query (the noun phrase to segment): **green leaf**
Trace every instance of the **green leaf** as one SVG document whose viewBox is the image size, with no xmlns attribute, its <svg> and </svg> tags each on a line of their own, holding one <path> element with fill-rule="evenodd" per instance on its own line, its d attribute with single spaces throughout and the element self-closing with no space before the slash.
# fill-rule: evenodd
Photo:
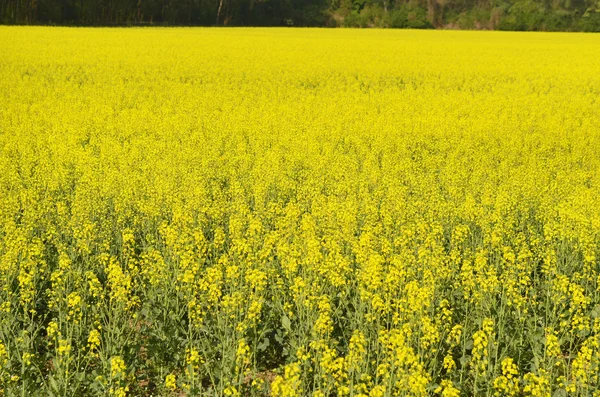
<svg viewBox="0 0 600 397">
<path fill-rule="evenodd" d="M 49 380 L 50 385 L 52 389 L 52 391 L 56 392 L 56 393 L 60 392 L 60 389 L 54 377 L 50 376 L 48 380 Z"/>
<path fill-rule="evenodd" d="M 283 327 L 288 331 L 291 331 L 291 322 L 287 315 L 283 315 L 281 318 L 281 322 Z"/>
<path fill-rule="evenodd" d="M 275 339 L 279 344 L 283 344 L 284 340 L 278 332 L 276 335 L 275 333 Z"/>
<path fill-rule="evenodd" d="M 553 393 L 552 397 L 566 397 L 567 395 L 566 390 L 564 389 L 558 389 Z"/>
<path fill-rule="evenodd" d="M 462 357 L 461 356 L 460 362 L 463 367 L 467 365 L 470 361 L 471 360 L 471 356 L 467 355 Z"/>
<path fill-rule="evenodd" d="M 268 347 L 270 345 L 270 341 L 269 339 L 265 337 L 262 342 L 258 345 L 258 350 L 261 351 L 265 351 Z"/>
</svg>

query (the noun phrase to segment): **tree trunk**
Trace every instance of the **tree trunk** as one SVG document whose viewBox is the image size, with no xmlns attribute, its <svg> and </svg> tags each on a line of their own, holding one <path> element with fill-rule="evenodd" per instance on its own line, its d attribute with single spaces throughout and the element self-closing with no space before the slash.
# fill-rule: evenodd
<svg viewBox="0 0 600 397">
<path fill-rule="evenodd" d="M 217 16 L 216 23 L 217 27 L 219 25 L 220 17 L 222 9 L 223 3 L 224 0 L 219 0 L 219 4 L 217 12 Z"/>
<path fill-rule="evenodd" d="M 427 3 L 427 9 L 428 19 L 431 24 L 435 27 L 437 27 L 436 14 L 436 0 L 428 0 Z"/>
</svg>

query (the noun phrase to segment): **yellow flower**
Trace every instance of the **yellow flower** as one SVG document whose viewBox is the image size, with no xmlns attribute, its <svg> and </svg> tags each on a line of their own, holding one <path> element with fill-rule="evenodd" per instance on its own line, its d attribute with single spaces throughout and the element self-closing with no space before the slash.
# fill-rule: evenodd
<svg viewBox="0 0 600 397">
<path fill-rule="evenodd" d="M 447 370 L 449 372 L 456 368 L 456 364 L 454 360 L 450 354 L 448 354 L 444 357 L 443 364 L 443 368 Z"/>
<path fill-rule="evenodd" d="M 5 366 L 8 362 L 8 356 L 7 352 L 6 347 L 1 341 L 0 343 L 0 367 Z"/>
<path fill-rule="evenodd" d="M 176 381 L 176 377 L 174 374 L 170 374 L 166 376 L 165 383 L 165 387 L 170 390 L 175 390 L 177 387 Z"/>
<path fill-rule="evenodd" d="M 59 336 L 60 335 L 59 328 L 58 324 L 54 321 L 51 321 L 46 328 L 47 333 L 48 337 L 52 339 L 53 338 L 58 335 Z"/>
<path fill-rule="evenodd" d="M 299 363 L 293 363 L 285 366 L 284 370 L 284 374 L 276 377 L 271 384 L 271 392 L 274 397 L 298 397 L 303 395 L 301 380 L 300 382 L 301 369 Z"/>
<path fill-rule="evenodd" d="M 124 360 L 119 356 L 115 356 L 110 359 L 110 363 L 111 377 L 113 378 L 117 378 L 121 379 L 125 377 L 126 366 Z"/>
<path fill-rule="evenodd" d="M 57 352 L 59 356 L 69 356 L 71 352 L 71 345 L 68 340 L 60 338 L 58 342 Z"/>
<path fill-rule="evenodd" d="M 22 354 L 22 357 L 23 363 L 27 366 L 31 365 L 31 361 L 33 357 L 34 359 L 34 354 L 26 352 Z"/>
<path fill-rule="evenodd" d="M 459 389 L 455 388 L 452 381 L 444 379 L 441 383 L 439 387 L 435 390 L 435 393 L 439 394 L 443 397 L 458 397 L 461 395 Z"/>
<path fill-rule="evenodd" d="M 495 378 L 493 386 L 496 390 L 496 395 L 501 396 L 516 396 L 519 392 L 519 374 L 518 369 L 514 362 L 512 358 L 508 357 L 503 360 L 501 364 L 502 370 L 502 375 Z"/>
<path fill-rule="evenodd" d="M 90 352 L 96 352 L 101 343 L 101 336 L 99 331 L 95 329 L 92 329 L 89 334 L 88 339 L 88 348 Z"/>
</svg>

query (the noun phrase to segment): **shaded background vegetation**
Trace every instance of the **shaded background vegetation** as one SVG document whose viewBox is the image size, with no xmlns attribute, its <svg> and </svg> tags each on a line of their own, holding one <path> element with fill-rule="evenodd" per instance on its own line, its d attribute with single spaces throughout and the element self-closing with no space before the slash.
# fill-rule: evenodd
<svg viewBox="0 0 600 397">
<path fill-rule="evenodd" d="M 441 28 L 570 31 L 600 31 L 600 0 L 0 0 L 0 24 L 34 24 L 95 26 L 118 25 L 196 25 L 211 26 L 218 25 L 241 26 L 326 26 L 413 28 Z"/>
</svg>

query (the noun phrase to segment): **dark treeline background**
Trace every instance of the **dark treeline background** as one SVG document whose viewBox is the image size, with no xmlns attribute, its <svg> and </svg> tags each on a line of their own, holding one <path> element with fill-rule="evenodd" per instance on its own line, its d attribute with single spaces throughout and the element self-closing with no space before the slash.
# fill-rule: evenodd
<svg viewBox="0 0 600 397">
<path fill-rule="evenodd" d="M 574 31 L 600 31 L 600 0 L 0 0 L 0 24 L 38 24 L 94 26 L 129 25 L 278 26 L 326 26 L 416 28 L 446 28 L 479 29 Z"/>
</svg>

